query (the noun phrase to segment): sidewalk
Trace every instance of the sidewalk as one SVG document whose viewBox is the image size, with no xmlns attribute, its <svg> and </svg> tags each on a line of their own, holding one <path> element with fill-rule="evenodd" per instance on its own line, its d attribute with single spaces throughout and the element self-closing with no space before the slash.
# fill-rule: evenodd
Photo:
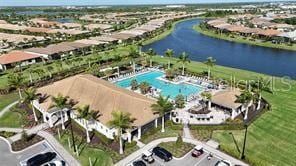
<svg viewBox="0 0 296 166">
<path fill-rule="evenodd" d="M 177 137 L 167 137 L 169 138 L 164 138 L 155 140 L 145 145 L 145 146 L 138 150 L 133 153 L 122 160 L 115 164 L 117 166 L 125 166 L 138 157 L 145 151 L 149 150 L 153 148 L 162 142 L 167 142 L 176 141 L 177 139 Z M 244 163 L 244 162 L 230 156 L 222 152 L 207 145 L 206 144 L 196 140 L 185 138 L 183 138 L 183 141 L 189 143 L 191 143 L 195 145 L 202 145 L 205 150 L 209 152 L 210 152 L 216 156 L 224 159 L 229 161 L 234 165 L 248 166 L 248 164 Z"/>
<path fill-rule="evenodd" d="M 1 117 L 7 112 L 11 109 L 10 108 L 17 104 L 19 101 L 16 101 L 12 103 L 7 106 L 3 109 L 2 109 L 0 113 L 0 117 Z"/>
<path fill-rule="evenodd" d="M 26 131 L 28 135 L 34 134 L 38 134 L 39 131 L 43 130 L 48 128 L 50 126 L 46 123 L 41 123 L 43 124 L 40 124 L 30 129 L 25 129 L 25 131 Z M 13 136 L 8 139 L 10 142 L 14 142 L 21 139 L 22 134 L 21 132 Z"/>
</svg>

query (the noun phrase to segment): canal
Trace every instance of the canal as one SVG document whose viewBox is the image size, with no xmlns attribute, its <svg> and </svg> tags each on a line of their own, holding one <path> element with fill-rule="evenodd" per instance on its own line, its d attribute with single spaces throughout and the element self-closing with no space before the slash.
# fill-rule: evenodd
<svg viewBox="0 0 296 166">
<path fill-rule="evenodd" d="M 150 44 L 143 47 L 144 51 L 150 49 L 148 48 L 153 48 L 158 54 L 163 55 L 165 51 L 169 48 L 174 50 L 177 56 L 183 52 L 187 52 L 191 60 L 204 62 L 207 58 L 207 57 L 211 56 L 217 60 L 217 64 L 219 65 L 242 69 L 248 70 L 256 72 L 263 73 L 275 76 L 288 76 L 296 79 L 296 52 L 262 47 L 238 43 L 231 42 L 223 40 L 212 38 L 199 33 L 194 30 L 193 26 L 197 24 L 202 20 L 198 19 L 193 19 L 181 22 L 176 25 L 174 31 L 169 35 L 163 39 Z"/>
</svg>

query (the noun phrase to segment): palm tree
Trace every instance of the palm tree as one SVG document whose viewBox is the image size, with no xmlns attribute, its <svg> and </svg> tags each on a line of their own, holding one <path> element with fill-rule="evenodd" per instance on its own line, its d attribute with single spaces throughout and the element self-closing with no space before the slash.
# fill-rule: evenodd
<svg viewBox="0 0 296 166">
<path fill-rule="evenodd" d="M 158 99 L 156 103 L 151 105 L 152 109 L 154 112 L 160 114 L 158 115 L 162 117 L 162 127 L 161 132 L 165 132 L 164 125 L 164 117 L 166 113 L 172 111 L 173 109 L 173 104 L 169 101 L 169 97 L 164 98 L 161 94 L 160 97 Z"/>
<path fill-rule="evenodd" d="M 35 121 L 36 121 L 37 123 L 38 119 L 36 115 L 35 108 L 33 105 L 33 101 L 37 99 L 38 98 L 36 93 L 36 89 L 35 89 L 31 87 L 27 89 L 23 92 L 25 93 L 24 101 L 31 105 Z"/>
<path fill-rule="evenodd" d="M 206 64 L 208 68 L 208 79 L 210 79 L 211 68 L 214 67 L 216 60 L 211 57 L 209 57 L 208 56 L 207 61 L 204 62 L 205 66 Z"/>
<path fill-rule="evenodd" d="M 136 45 L 138 46 L 138 51 L 141 56 L 142 54 L 142 50 L 143 44 L 144 43 L 140 42 Z"/>
<path fill-rule="evenodd" d="M 50 78 L 52 78 L 52 72 L 54 68 L 53 66 L 47 66 L 47 68 L 46 68 L 49 74 Z"/>
<path fill-rule="evenodd" d="M 247 118 L 248 114 L 249 105 L 254 98 L 253 94 L 248 90 L 244 90 L 239 96 L 235 96 L 237 97 L 236 101 L 237 103 L 241 103 L 245 108 L 246 109 L 244 115 L 245 113 L 244 120 L 248 119 Z"/>
<path fill-rule="evenodd" d="M 140 83 L 139 87 L 142 94 L 147 94 L 149 90 L 151 87 L 149 83 L 145 81 L 141 83 Z"/>
<path fill-rule="evenodd" d="M 137 90 L 139 86 L 137 81 L 138 80 L 134 79 L 132 81 L 131 79 L 130 87 L 131 85 L 131 90 Z"/>
<path fill-rule="evenodd" d="M 62 124 L 62 129 L 65 129 L 64 120 L 63 113 L 63 109 L 67 107 L 68 97 L 64 97 L 63 95 L 59 93 L 56 98 L 55 96 L 54 98 L 54 95 L 51 99 L 53 103 L 50 107 L 51 108 L 55 107 L 56 108 L 57 108 L 60 113 Z"/>
<path fill-rule="evenodd" d="M 8 83 L 10 87 L 13 87 L 17 89 L 19 94 L 19 98 L 22 99 L 21 88 L 24 84 L 24 78 L 22 74 L 20 73 L 12 73 L 8 75 Z"/>
<path fill-rule="evenodd" d="M 91 142 L 90 141 L 90 138 L 88 128 L 88 124 L 90 120 L 92 120 L 96 119 L 96 117 L 97 113 L 94 111 L 90 110 L 90 106 L 88 105 L 84 105 L 86 106 L 79 107 L 76 109 L 78 114 L 77 118 L 79 118 L 83 119 L 86 130 L 87 138 L 87 143 Z"/>
<path fill-rule="evenodd" d="M 212 108 L 211 107 L 211 104 L 212 94 L 208 92 L 203 92 L 202 91 L 201 96 L 204 100 L 208 101 L 208 109 Z"/>
<path fill-rule="evenodd" d="M 186 74 L 185 73 L 185 65 L 186 63 L 190 63 L 190 60 L 188 59 L 189 57 L 187 53 L 185 52 L 183 52 L 179 57 L 178 62 L 181 62 L 182 64 L 182 75 Z"/>
<path fill-rule="evenodd" d="M 152 67 L 153 63 L 152 65 L 152 60 L 153 56 L 156 56 L 157 54 L 154 50 L 153 48 L 149 48 L 149 50 L 145 53 L 148 55 L 150 63 L 150 67 Z"/>
<path fill-rule="evenodd" d="M 140 55 L 138 51 L 133 47 L 131 47 L 130 50 L 129 55 L 131 59 L 133 67 L 133 71 L 135 74 L 135 59 L 140 57 Z"/>
<path fill-rule="evenodd" d="M 30 83 L 33 83 L 32 72 L 33 74 L 33 69 L 29 68 L 28 70 L 29 74 L 29 77 Z"/>
<path fill-rule="evenodd" d="M 270 88 L 270 83 L 269 81 L 265 81 L 263 77 L 259 77 L 257 82 L 252 84 L 253 87 L 255 92 L 258 96 L 258 101 L 257 110 L 260 109 L 261 106 L 262 94 L 263 91 L 270 93 L 272 93 L 271 86 Z"/>
<path fill-rule="evenodd" d="M 167 49 L 165 53 L 165 57 L 169 58 L 168 59 L 168 69 L 170 69 L 171 61 L 171 59 L 174 55 L 174 51 L 171 49 Z"/>
<path fill-rule="evenodd" d="M 132 121 L 131 115 L 128 113 L 123 112 L 119 110 L 118 110 L 111 112 L 113 119 L 107 123 L 111 126 L 112 126 L 116 127 L 118 131 L 118 137 L 120 145 L 120 148 L 119 153 L 122 154 L 123 154 L 123 151 L 122 138 L 121 138 L 123 130 L 128 129 L 131 127 Z"/>
</svg>

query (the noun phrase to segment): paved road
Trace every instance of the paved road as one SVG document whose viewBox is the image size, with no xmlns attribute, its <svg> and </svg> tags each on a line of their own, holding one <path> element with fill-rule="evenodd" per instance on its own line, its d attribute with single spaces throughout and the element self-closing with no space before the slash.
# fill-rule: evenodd
<svg viewBox="0 0 296 166">
<path fill-rule="evenodd" d="M 156 140 L 153 141 L 149 143 L 135 152 L 125 158 L 117 163 L 115 164 L 118 166 L 125 166 L 127 165 L 136 159 L 140 157 L 143 152 L 149 150 L 153 149 L 153 148 L 162 142 L 167 142 L 176 141 L 177 138 L 175 137 L 170 137 L 168 138 L 164 138 Z M 226 154 L 199 141 L 191 139 L 185 138 L 183 138 L 183 141 L 186 142 L 191 143 L 195 145 L 202 145 L 205 151 L 210 152 L 215 156 L 218 158 L 230 161 L 232 164 L 237 165 L 247 166 L 248 164 L 245 163 Z M 202 166 L 205 161 L 204 161 L 201 164 Z M 185 166 L 182 161 L 181 164 Z"/>
<path fill-rule="evenodd" d="M 18 152 L 12 152 L 10 146 L 8 142 L 4 139 L 0 137 L 0 166 L 17 166 L 21 165 L 20 162 L 24 162 L 28 159 L 35 155 L 40 153 L 51 152 L 55 152 L 55 150 L 49 145 L 47 141 L 43 141 L 36 144 L 22 151 Z M 63 160 L 61 156 L 60 158 L 59 154 L 56 158 L 58 160 Z"/>
</svg>

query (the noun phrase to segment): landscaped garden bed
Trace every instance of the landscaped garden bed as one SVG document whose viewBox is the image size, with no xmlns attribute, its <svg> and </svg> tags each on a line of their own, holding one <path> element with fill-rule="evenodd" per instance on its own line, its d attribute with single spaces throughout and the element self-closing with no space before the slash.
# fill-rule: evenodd
<svg viewBox="0 0 296 166">
<path fill-rule="evenodd" d="M 195 146 L 195 145 L 189 143 L 185 143 L 183 142 L 178 146 L 176 142 L 162 142 L 164 143 L 160 143 L 158 146 L 163 148 L 167 150 L 172 153 L 173 156 L 177 158 L 181 158 L 182 157 L 192 150 Z"/>
<path fill-rule="evenodd" d="M 19 151 L 24 149 L 41 141 L 45 139 L 44 138 L 34 134 L 33 135 L 29 135 L 23 134 L 22 139 L 21 139 L 17 141 L 12 143 L 11 146 L 13 151 Z M 24 136 L 25 135 L 27 136 Z"/>
<path fill-rule="evenodd" d="M 17 133 L 12 132 L 2 131 L 0 131 L 0 136 L 6 138 L 8 138 L 13 136 Z"/>
</svg>

